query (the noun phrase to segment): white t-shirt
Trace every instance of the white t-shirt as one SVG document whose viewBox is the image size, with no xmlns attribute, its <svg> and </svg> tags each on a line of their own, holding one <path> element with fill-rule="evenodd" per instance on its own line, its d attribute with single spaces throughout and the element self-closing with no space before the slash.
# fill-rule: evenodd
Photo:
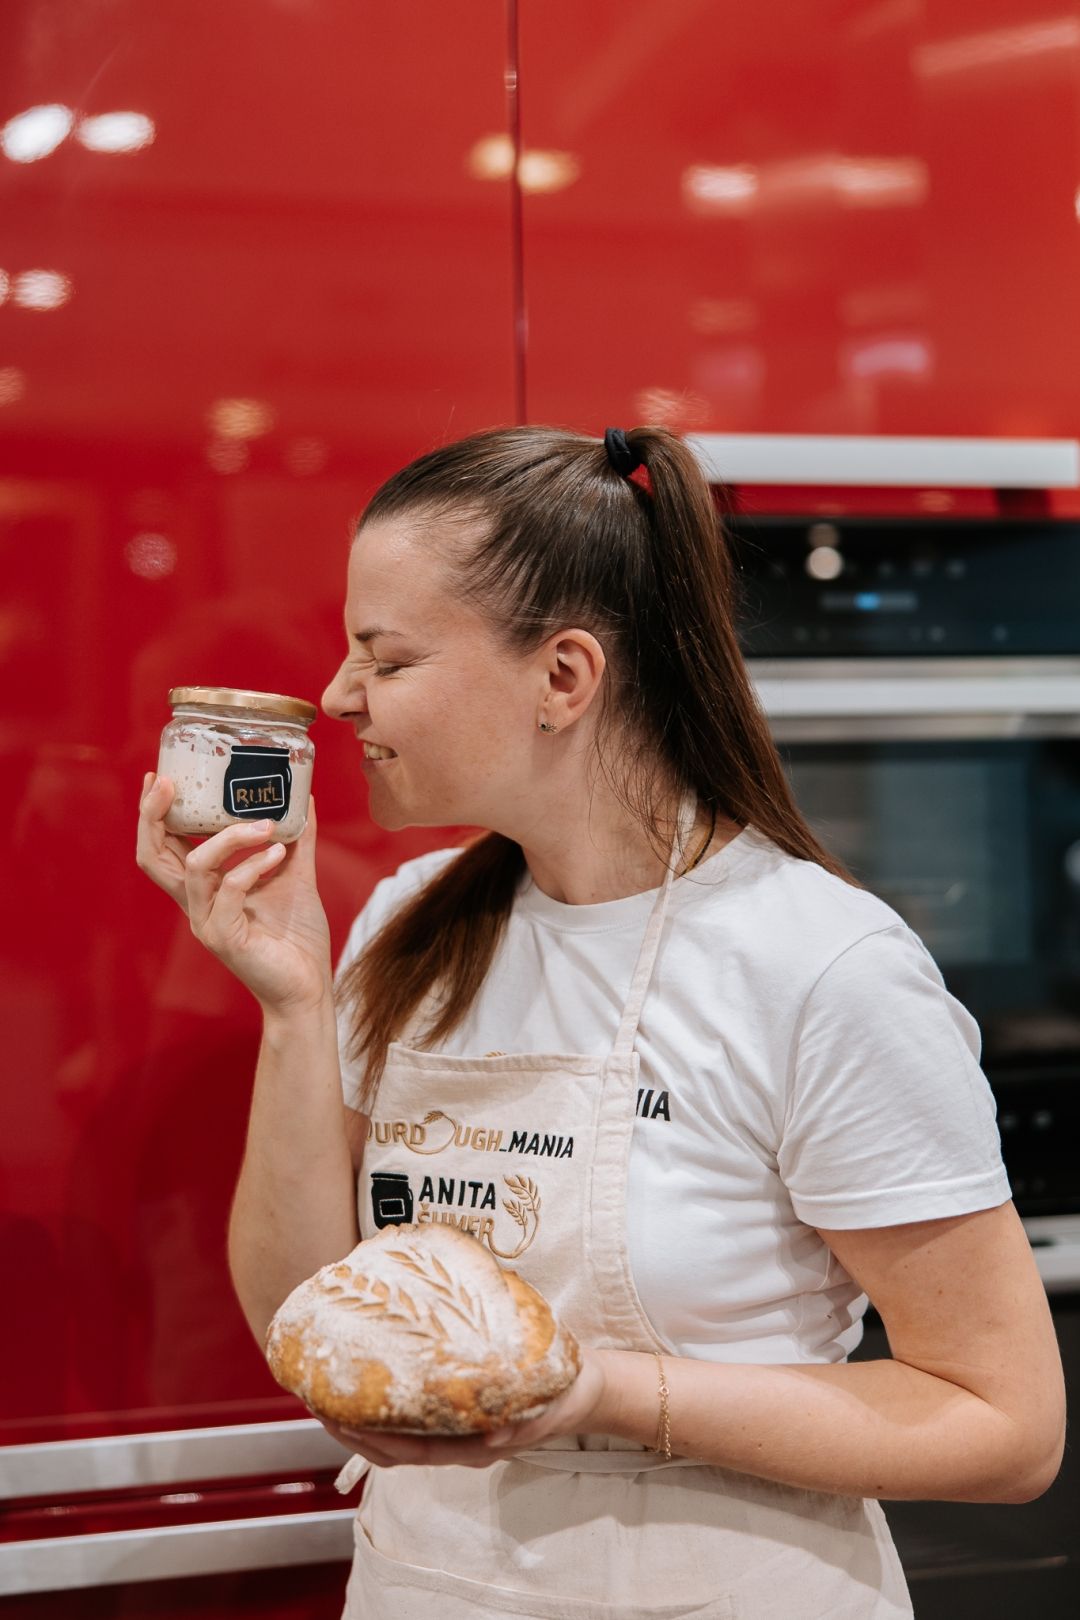
<svg viewBox="0 0 1080 1620">
<path fill-rule="evenodd" d="M 979 1066 L 980 1038 L 975 1020 L 948 991 L 926 947 L 888 904 L 807 862 L 791 857 L 750 827 L 672 887 L 661 943 L 639 1026 L 640 1087 L 630 1159 L 627 1204 L 628 1251 L 639 1296 L 657 1331 L 684 1355 L 729 1362 L 775 1363 L 841 1361 L 860 1341 L 866 1298 L 813 1229 L 874 1227 L 949 1216 L 997 1206 L 1009 1198 L 990 1088 Z M 451 1054 L 611 1051 L 656 890 L 598 904 L 568 905 L 544 895 L 526 872 L 487 978 L 466 1019 L 438 1049 Z M 443 849 L 412 860 L 378 885 L 350 932 L 342 961 L 346 965 L 396 909 L 459 852 Z M 360 1076 L 342 1055 L 345 1101 L 355 1107 Z"/>
</svg>

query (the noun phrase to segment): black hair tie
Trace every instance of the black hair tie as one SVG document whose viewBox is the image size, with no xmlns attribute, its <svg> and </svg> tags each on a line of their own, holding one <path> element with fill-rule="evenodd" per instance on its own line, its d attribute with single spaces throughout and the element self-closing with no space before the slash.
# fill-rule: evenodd
<svg viewBox="0 0 1080 1620">
<path fill-rule="evenodd" d="M 610 462 L 615 471 L 626 479 L 642 464 L 643 458 L 629 443 L 623 430 L 609 427 L 604 433 L 604 446 Z"/>
</svg>

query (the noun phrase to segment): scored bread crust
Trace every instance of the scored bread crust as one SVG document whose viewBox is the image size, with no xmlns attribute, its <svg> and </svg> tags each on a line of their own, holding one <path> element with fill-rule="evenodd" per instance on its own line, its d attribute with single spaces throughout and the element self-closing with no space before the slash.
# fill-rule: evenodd
<svg viewBox="0 0 1080 1620">
<path fill-rule="evenodd" d="M 392 1225 L 360 1244 L 344 1260 L 325 1266 L 291 1292 L 276 1313 L 267 1332 L 266 1355 L 273 1376 L 318 1415 L 347 1427 L 441 1434 L 481 1433 L 535 1416 L 574 1381 L 582 1360 L 574 1335 L 557 1322 L 545 1298 L 512 1271 L 504 1270 L 477 1239 L 450 1224 L 433 1223 Z"/>
</svg>

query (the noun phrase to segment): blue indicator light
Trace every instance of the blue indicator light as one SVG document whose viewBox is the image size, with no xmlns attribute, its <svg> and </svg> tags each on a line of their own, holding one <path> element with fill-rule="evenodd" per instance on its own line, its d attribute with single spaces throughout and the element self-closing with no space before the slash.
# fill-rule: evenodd
<svg viewBox="0 0 1080 1620">
<path fill-rule="evenodd" d="M 858 610 L 869 611 L 879 608 L 881 604 L 881 598 L 879 594 L 872 592 L 855 593 L 854 600 L 854 605 Z"/>
</svg>

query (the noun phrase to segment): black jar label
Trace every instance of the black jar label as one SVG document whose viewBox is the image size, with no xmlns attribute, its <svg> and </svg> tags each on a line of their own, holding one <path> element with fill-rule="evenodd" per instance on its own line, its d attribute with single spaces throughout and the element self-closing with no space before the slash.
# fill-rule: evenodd
<svg viewBox="0 0 1080 1620">
<path fill-rule="evenodd" d="M 288 814 L 291 786 L 291 773 L 288 748 L 253 744 L 234 744 L 224 779 L 224 810 L 235 818 L 280 821 Z"/>
</svg>

